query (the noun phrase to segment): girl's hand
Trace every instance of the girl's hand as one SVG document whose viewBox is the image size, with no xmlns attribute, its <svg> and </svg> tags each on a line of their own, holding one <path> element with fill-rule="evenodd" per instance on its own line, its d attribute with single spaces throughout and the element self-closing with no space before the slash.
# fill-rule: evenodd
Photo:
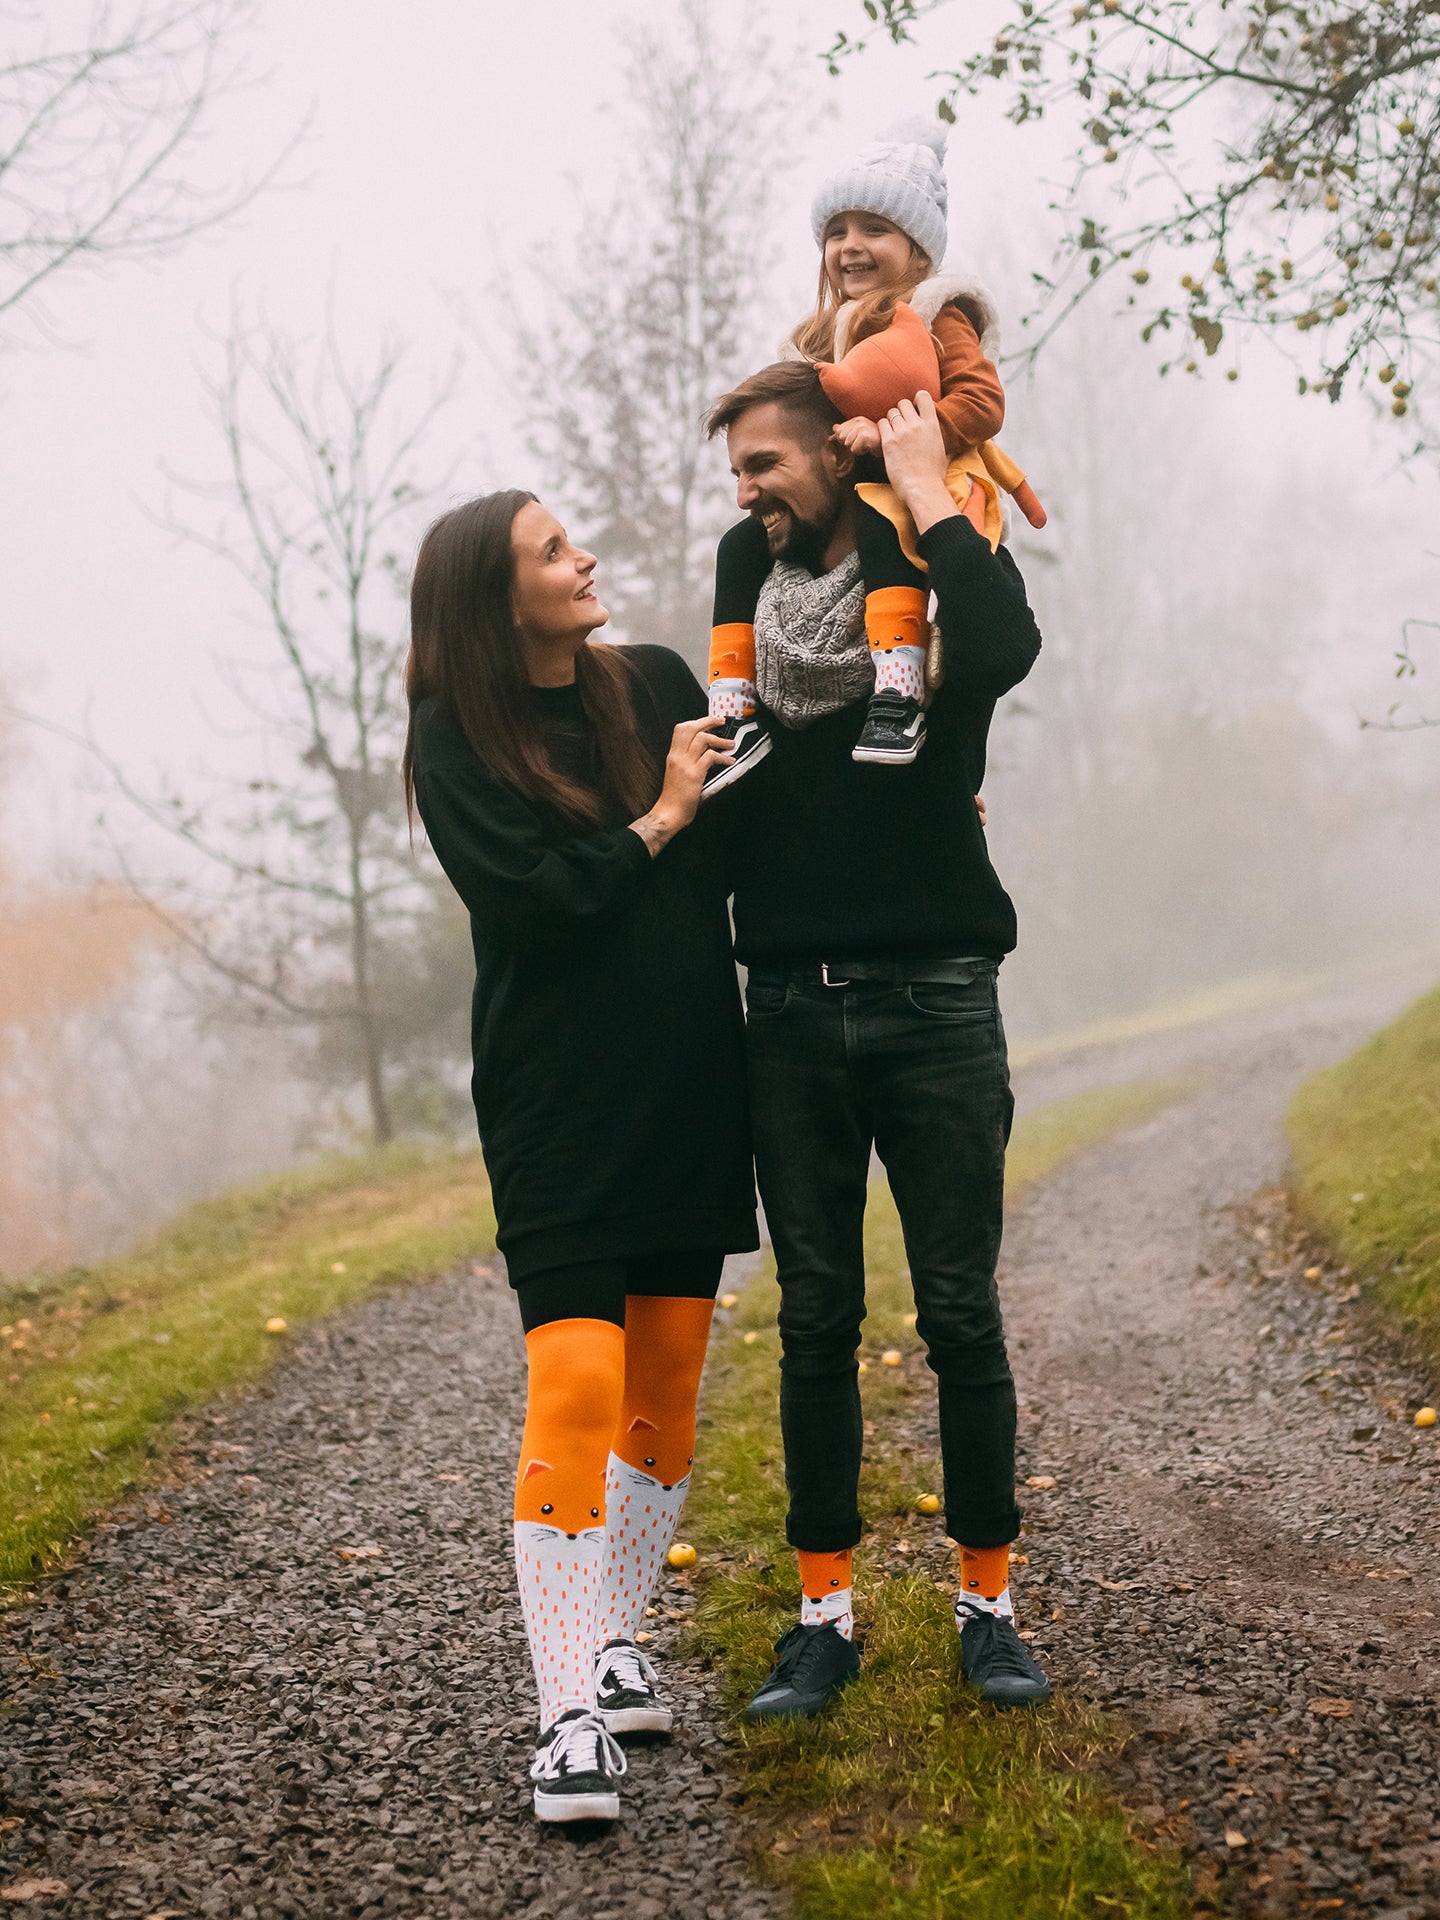
<svg viewBox="0 0 1440 1920">
<path fill-rule="evenodd" d="M 654 856 L 696 816 L 705 778 L 713 766 L 731 764 L 734 755 L 720 733 L 723 722 L 709 715 L 676 725 L 666 763 L 661 793 L 648 814 L 629 825 L 639 835 Z"/>
<path fill-rule="evenodd" d="M 875 455 L 881 451 L 881 436 L 878 428 L 873 421 L 858 416 L 838 423 L 833 430 L 834 438 L 856 455 Z"/>
</svg>

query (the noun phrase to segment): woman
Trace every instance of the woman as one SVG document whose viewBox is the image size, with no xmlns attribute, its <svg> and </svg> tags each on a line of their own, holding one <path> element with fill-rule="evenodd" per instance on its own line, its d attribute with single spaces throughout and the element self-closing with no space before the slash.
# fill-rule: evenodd
<svg viewBox="0 0 1440 1920">
<path fill-rule="evenodd" d="M 699 686 L 680 658 L 662 647 L 614 647 L 591 639 L 608 618 L 592 587 L 595 564 L 530 493 L 505 490 L 446 513 L 425 534 L 414 573 L 404 774 L 408 798 L 470 914 L 477 973 L 473 1010 L 473 1092 L 503 1250 L 526 1336 L 530 1388 L 515 1496 L 515 1563 L 539 1697 L 541 1737 L 531 1771 L 539 1820 L 615 1819 L 624 1764 L 614 1734 L 670 1729 L 652 1667 L 632 1640 L 684 1501 L 693 1447 L 696 1397 L 724 1253 L 758 1245 L 745 1104 L 742 1027 L 721 872 L 709 834 L 691 828 L 706 772 L 725 758 Z"/>
</svg>

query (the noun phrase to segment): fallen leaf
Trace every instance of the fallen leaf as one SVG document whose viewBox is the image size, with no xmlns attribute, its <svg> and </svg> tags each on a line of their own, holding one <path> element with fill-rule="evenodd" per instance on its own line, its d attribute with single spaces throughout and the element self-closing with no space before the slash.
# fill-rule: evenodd
<svg viewBox="0 0 1440 1920">
<path fill-rule="evenodd" d="M 1309 1712 L 1324 1717 L 1342 1718 L 1352 1716 L 1355 1704 L 1351 1700 L 1337 1697 L 1321 1697 L 1309 1701 Z"/>
<path fill-rule="evenodd" d="M 9 1816 L 0 1819 L 0 1835 L 16 1830 L 24 1824 L 23 1818 L 19 1816 Z"/>
<path fill-rule="evenodd" d="M 653 1633 L 649 1631 L 638 1631 L 634 1636 L 634 1640 L 637 1645 L 642 1645 L 650 1643 L 654 1637 Z"/>
<path fill-rule="evenodd" d="M 438 1481 L 454 1484 L 461 1484 L 464 1480 L 464 1475 L 459 1473 L 442 1473 L 435 1476 Z"/>
<path fill-rule="evenodd" d="M 1045 1475 L 1034 1475 L 1027 1478 L 1025 1482 L 1026 1487 L 1035 1490 L 1051 1490 L 1056 1488 L 1057 1482 L 1053 1476 Z"/>
<path fill-rule="evenodd" d="M 347 1271 L 345 1262 L 337 1260 L 331 1263 L 331 1269 L 332 1273 L 341 1274 Z"/>
<path fill-rule="evenodd" d="M 1247 1837 L 1237 1829 L 1227 1828 L 1224 1834 L 1225 1845 L 1233 1850 L 1243 1848 L 1249 1844 Z"/>
<path fill-rule="evenodd" d="M 267 1319 L 265 1325 L 265 1331 L 269 1334 L 280 1334 L 287 1331 L 287 1324 L 283 1317 L 274 1316 Z"/>
<path fill-rule="evenodd" d="M 54 1878 L 44 1878 L 19 1881 L 0 1887 L 0 1898 L 17 1902 L 43 1898 L 47 1899 L 64 1897 L 70 1891 L 66 1883 Z"/>
<path fill-rule="evenodd" d="M 1304 1272 L 1305 1279 L 1309 1281 L 1314 1281 L 1320 1278 L 1322 1273 L 1322 1268 L 1316 1264 L 1306 1268 Z"/>
<path fill-rule="evenodd" d="M 339 1546 L 334 1549 L 340 1558 L 347 1561 L 365 1560 L 383 1557 L 385 1549 L 374 1544 L 351 1547 Z"/>
<path fill-rule="evenodd" d="M 902 1355 L 900 1351 L 894 1348 L 883 1351 L 880 1357 L 883 1365 L 891 1367 L 899 1367 L 902 1363 Z"/>
<path fill-rule="evenodd" d="M 720 1296 L 719 1304 L 722 1309 L 731 1310 L 738 1302 L 738 1295 L 733 1292 L 728 1292 Z"/>
<path fill-rule="evenodd" d="M 918 1315 L 916 1312 L 909 1312 L 902 1317 L 904 1325 L 908 1328 L 913 1328 L 917 1325 Z"/>
<path fill-rule="evenodd" d="M 754 1344 L 758 1339 L 759 1335 L 757 1330 L 749 1330 L 742 1335 L 742 1343 L 748 1345 Z"/>
<path fill-rule="evenodd" d="M 1102 1590 L 1109 1592 L 1126 1592 L 1140 1589 L 1144 1584 L 1141 1580 L 1111 1581 L 1100 1579 L 1095 1582 Z"/>
<path fill-rule="evenodd" d="M 162 1909 L 145 1916 L 145 1920 L 183 1920 L 182 1910 L 174 1909 Z"/>
</svg>

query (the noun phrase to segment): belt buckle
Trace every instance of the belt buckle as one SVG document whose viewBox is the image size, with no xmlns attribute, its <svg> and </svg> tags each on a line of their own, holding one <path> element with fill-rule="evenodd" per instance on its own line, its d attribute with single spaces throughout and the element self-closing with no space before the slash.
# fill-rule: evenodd
<svg viewBox="0 0 1440 1920">
<path fill-rule="evenodd" d="M 822 983 L 828 988 L 842 988 L 851 984 L 848 979 L 841 980 L 831 979 L 828 963 L 822 963 L 821 969 Z"/>
</svg>

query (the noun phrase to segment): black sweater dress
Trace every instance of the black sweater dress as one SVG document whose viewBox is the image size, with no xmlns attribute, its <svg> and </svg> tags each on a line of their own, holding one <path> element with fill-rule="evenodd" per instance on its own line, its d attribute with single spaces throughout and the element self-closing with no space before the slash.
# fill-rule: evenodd
<svg viewBox="0 0 1440 1920">
<path fill-rule="evenodd" d="M 610 804 L 601 830 L 583 830 L 526 801 L 490 776 L 452 715 L 427 698 L 415 715 L 415 784 L 418 809 L 435 853 L 470 914 L 476 973 L 472 1015 L 473 1097 L 511 1284 L 562 1266 L 640 1253 L 753 1250 L 758 1244 L 746 1105 L 742 1018 L 732 956 L 721 843 L 702 815 L 653 859 L 622 807 Z M 664 647 L 627 647 L 634 668 L 636 721 L 659 767 L 677 723 L 705 713 L 705 696 L 683 660 Z M 593 788 L 598 785 L 594 738 L 575 686 L 531 690 L 548 748 L 559 768 Z"/>
</svg>

